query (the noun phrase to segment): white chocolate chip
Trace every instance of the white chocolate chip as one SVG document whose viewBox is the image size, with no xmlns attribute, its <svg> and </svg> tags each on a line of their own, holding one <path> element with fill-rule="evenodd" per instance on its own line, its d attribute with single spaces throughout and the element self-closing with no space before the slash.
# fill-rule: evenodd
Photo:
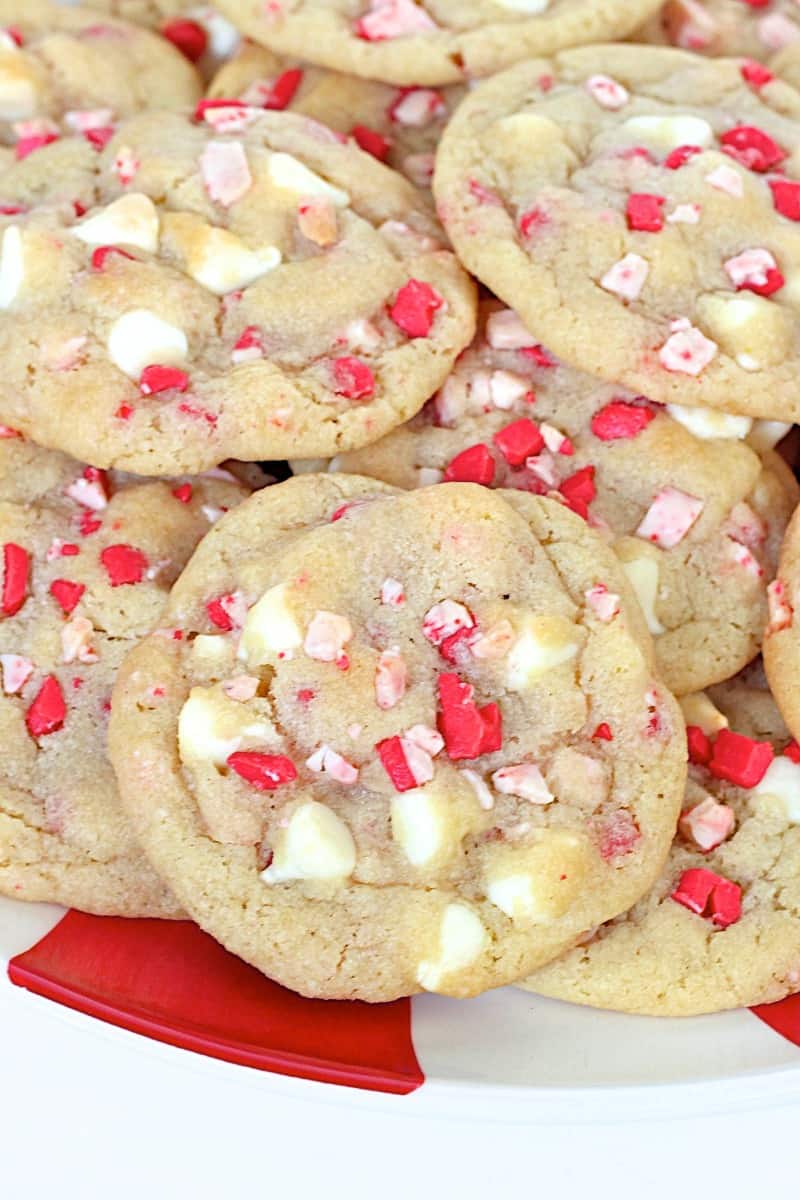
<svg viewBox="0 0 800 1200">
<path fill-rule="evenodd" d="M 622 128 L 666 150 L 686 145 L 699 146 L 703 148 L 710 146 L 714 140 L 714 133 L 710 124 L 702 118 L 692 115 L 668 116 L 646 115 L 627 118 Z"/>
<path fill-rule="evenodd" d="M 770 796 L 780 801 L 788 821 L 792 824 L 800 824 L 800 766 L 784 755 L 774 759 L 759 783 L 752 789 L 752 794 L 760 796 Z"/>
<path fill-rule="evenodd" d="M 330 184 L 291 155 L 281 152 L 275 152 L 270 155 L 268 163 L 268 173 L 274 185 L 304 196 L 326 196 L 338 207 L 346 207 L 351 202 L 348 193 Z"/>
<path fill-rule="evenodd" d="M 36 78 L 32 71 L 29 63 L 12 38 L 4 38 L 0 52 L 0 121 L 15 121 L 33 118 L 36 114 L 39 106 L 39 95 Z"/>
<path fill-rule="evenodd" d="M 447 826 L 447 807 L 438 791 L 423 786 L 393 795 L 391 803 L 391 827 L 393 839 L 413 866 L 422 866 L 437 857 L 444 845 Z"/>
<path fill-rule="evenodd" d="M 80 240 L 91 246 L 108 245 L 132 246 L 153 254 L 158 250 L 160 222 L 158 213 L 151 199 L 140 192 L 121 197 L 71 229 L 71 233 Z"/>
<path fill-rule="evenodd" d="M 725 351 L 733 357 L 745 370 L 755 370 L 784 360 L 794 335 L 794 317 L 778 303 L 754 294 L 724 294 L 709 293 L 699 296 L 697 304 L 698 314 Z"/>
<path fill-rule="evenodd" d="M 466 781 L 474 792 L 479 804 L 480 808 L 485 811 L 490 811 L 494 806 L 494 797 L 491 790 L 486 783 L 482 776 L 475 771 L 469 768 L 464 768 L 458 772 Z"/>
<path fill-rule="evenodd" d="M 7 309 L 17 296 L 24 281 L 25 276 L 23 242 L 20 230 L 17 226 L 11 225 L 4 231 L 0 253 L 0 309 Z"/>
<path fill-rule="evenodd" d="M 293 651 L 303 644 L 303 634 L 287 603 L 288 584 L 282 583 L 270 588 L 249 611 L 243 628 L 239 651 L 239 657 L 247 662 L 251 668 L 275 662 L 282 658 L 291 657 Z"/>
<path fill-rule="evenodd" d="M 189 275 L 204 287 L 216 295 L 224 295 L 232 291 L 246 287 L 281 263 L 281 252 L 277 247 L 269 245 L 252 250 L 234 234 L 218 227 L 206 226 L 202 236 L 195 237 L 187 254 L 186 264 Z"/>
<path fill-rule="evenodd" d="M 342 880 L 352 874 L 356 863 L 356 846 L 349 828 L 329 807 L 316 801 L 309 801 L 299 806 L 293 813 L 286 828 L 278 838 L 271 865 L 259 876 L 266 883 L 272 884 L 295 880 Z"/>
<path fill-rule="evenodd" d="M 716 707 L 705 692 L 697 692 L 684 695 L 678 699 L 687 726 L 696 726 L 702 729 L 709 737 L 713 737 L 723 729 L 728 728 L 729 724 L 728 718 Z"/>
<path fill-rule="evenodd" d="M 213 763 L 222 767 L 230 755 L 237 751 L 246 737 L 272 745 L 279 744 L 279 739 L 273 727 L 264 720 L 253 721 L 249 712 L 242 704 L 228 699 L 222 691 L 211 688 L 193 687 L 181 710 L 178 723 L 178 741 L 180 758 L 186 763 Z"/>
<path fill-rule="evenodd" d="M 440 989 L 444 980 L 449 976 L 464 970 L 472 965 L 489 945 L 488 933 L 476 913 L 466 905 L 459 903 L 451 903 L 445 908 L 439 932 L 439 951 L 436 960 L 420 962 L 417 973 L 417 980 L 425 990 L 434 992 Z"/>
<path fill-rule="evenodd" d="M 743 439 L 747 437 L 753 425 L 753 420 L 747 417 L 730 414 L 721 411 L 698 407 L 688 407 L 670 403 L 667 407 L 669 414 L 695 436 L 704 440 L 717 439 Z"/>
<path fill-rule="evenodd" d="M 643 556 L 632 558 L 621 563 L 623 569 L 635 593 L 645 618 L 650 633 L 657 636 L 666 631 L 656 615 L 656 605 L 659 587 L 659 564 L 654 558 Z"/>
<path fill-rule="evenodd" d="M 748 439 L 750 445 L 759 452 L 774 448 L 788 433 L 792 427 L 791 423 L 761 419 L 756 419 L 753 423 L 751 432 Z"/>
<path fill-rule="evenodd" d="M 576 637 L 576 627 L 564 617 L 531 616 L 523 619 L 516 639 L 507 656 L 506 686 L 513 691 L 522 691 L 532 686 L 545 673 L 574 659 L 581 647 Z"/>
<path fill-rule="evenodd" d="M 138 379 L 146 366 L 153 364 L 178 366 L 184 363 L 188 354 L 188 344 L 185 332 L 146 309 L 136 309 L 123 314 L 111 326 L 107 340 L 108 354 L 114 364 L 130 378 Z"/>
</svg>

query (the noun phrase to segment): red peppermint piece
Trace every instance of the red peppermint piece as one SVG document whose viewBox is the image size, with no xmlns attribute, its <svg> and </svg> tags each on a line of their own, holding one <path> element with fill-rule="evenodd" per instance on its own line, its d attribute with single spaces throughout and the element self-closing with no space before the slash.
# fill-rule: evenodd
<svg viewBox="0 0 800 1200">
<path fill-rule="evenodd" d="M 602 441 L 609 441 L 634 438 L 646 428 L 656 415 L 651 409 L 642 405 L 615 399 L 595 413 L 591 421 L 591 429 L 593 434 Z"/>
<path fill-rule="evenodd" d="M 463 628 L 445 638 L 439 643 L 438 648 L 439 654 L 449 663 L 455 665 L 458 661 L 459 657 L 459 648 L 461 647 L 465 649 L 468 642 L 473 636 L 475 632 L 474 628 Z"/>
<path fill-rule="evenodd" d="M 22 160 L 35 151 L 59 140 L 59 134 L 51 132 L 44 133 L 20 138 L 15 145 L 15 156 L 17 160 Z"/>
<path fill-rule="evenodd" d="M 479 708 L 474 701 L 474 688 L 460 679 L 457 674 L 439 674 L 438 685 L 440 711 L 436 719 L 439 731 L 444 739 L 447 753 L 451 760 L 472 759 L 500 749 L 502 745 L 502 724 L 500 710 L 495 702 Z"/>
<path fill-rule="evenodd" d="M 492 439 L 510 466 L 521 466 L 528 457 L 537 455 L 543 450 L 545 443 L 538 425 L 528 418 L 520 418 L 494 434 Z"/>
<path fill-rule="evenodd" d="M 712 755 L 712 744 L 710 739 L 701 727 L 694 725 L 690 725 L 686 728 L 689 761 L 694 764 L 707 766 L 710 762 Z"/>
<path fill-rule="evenodd" d="M 60 684 L 54 676 L 50 675 L 45 678 L 37 694 L 26 713 L 25 718 L 26 725 L 31 736 L 37 738 L 53 733 L 62 727 L 66 716 L 66 707 Z"/>
<path fill-rule="evenodd" d="M 19 611 L 23 604 L 26 596 L 30 559 L 28 552 L 18 544 L 12 543 L 6 543 L 3 548 L 4 570 L 2 597 L 2 611 L 5 616 L 13 616 Z"/>
<path fill-rule="evenodd" d="M 800 765 L 800 746 L 795 739 L 792 739 L 784 749 L 782 753 L 793 762 Z"/>
<path fill-rule="evenodd" d="M 131 585 L 140 583 L 148 566 L 148 561 L 145 555 L 139 549 L 126 544 L 117 544 L 106 547 L 100 554 L 101 561 L 108 574 L 111 586 Z"/>
<path fill-rule="evenodd" d="M 292 68 L 284 72 L 273 81 L 266 95 L 262 101 L 262 107 L 271 110 L 284 110 L 290 104 L 302 81 L 304 73 L 302 69 Z"/>
<path fill-rule="evenodd" d="M 114 135 L 115 131 L 114 126 L 104 126 L 90 129 L 84 131 L 84 136 L 93 148 L 98 151 L 102 151 Z"/>
<path fill-rule="evenodd" d="M 201 59 L 207 48 L 208 42 L 207 33 L 201 25 L 194 21 L 186 19 L 175 19 L 164 24 L 161 28 L 161 34 L 175 46 L 190 62 L 195 63 Z"/>
<path fill-rule="evenodd" d="M 753 788 L 760 782 L 774 758 L 774 750 L 769 742 L 758 741 L 723 728 L 718 734 L 714 743 L 712 756 L 708 765 L 710 771 L 714 776 L 746 789 Z"/>
<path fill-rule="evenodd" d="M 189 382 L 189 374 L 178 368 L 154 364 L 144 368 L 139 379 L 139 385 L 141 393 L 146 396 L 158 394 L 170 390 L 174 390 L 182 393 L 187 390 Z"/>
<path fill-rule="evenodd" d="M 193 493 L 193 489 L 192 484 L 187 482 L 178 486 L 172 490 L 172 495 L 180 502 L 184 504 L 189 504 L 192 499 Z"/>
<path fill-rule="evenodd" d="M 692 868 L 683 872 L 675 890 L 671 895 L 672 899 L 698 915 L 710 917 L 714 924 L 722 928 L 726 928 L 738 921 L 741 915 L 741 889 L 739 885 L 705 868 Z"/>
<path fill-rule="evenodd" d="M 520 232 L 525 239 L 530 238 L 535 231 L 549 223 L 549 217 L 545 211 L 538 207 L 534 207 L 520 215 L 519 220 L 519 226 Z"/>
<path fill-rule="evenodd" d="M 375 377 L 369 366 L 358 358 L 351 356 L 344 356 L 333 361 L 332 366 L 336 394 L 355 400 L 369 399 L 374 395 L 375 387 Z"/>
<path fill-rule="evenodd" d="M 756 89 L 760 89 L 775 78 L 774 74 L 765 66 L 761 63 L 749 58 L 743 61 L 740 68 L 741 74 L 744 80 Z"/>
<path fill-rule="evenodd" d="M 211 600 L 206 603 L 206 610 L 210 620 L 214 626 L 225 632 L 230 632 L 234 627 L 234 623 L 230 615 L 226 610 L 222 603 L 223 597 L 218 597 Z"/>
<path fill-rule="evenodd" d="M 596 498 L 596 490 L 594 482 L 595 467 L 590 465 L 575 472 L 560 484 L 559 491 L 570 509 L 585 520 L 588 516 L 588 506 Z"/>
<path fill-rule="evenodd" d="M 406 758 L 400 737 L 396 735 L 385 739 L 376 744 L 375 748 L 380 758 L 382 764 L 396 791 L 403 792 L 415 788 L 417 783 Z"/>
<path fill-rule="evenodd" d="M 93 270 L 102 271 L 110 257 L 115 256 L 135 262 L 134 256 L 119 247 L 111 245 L 104 245 L 96 248 L 93 252 L 91 258 L 91 266 Z"/>
<path fill-rule="evenodd" d="M 664 222 L 662 208 L 665 202 L 665 197 L 644 193 L 635 193 L 628 196 L 626 215 L 629 228 L 633 230 L 651 232 L 657 232 L 663 229 Z"/>
<path fill-rule="evenodd" d="M 50 583 L 50 593 L 60 606 L 65 615 L 69 615 L 77 605 L 85 591 L 85 585 L 77 582 L 64 579 L 57 579 Z"/>
<path fill-rule="evenodd" d="M 668 169 L 672 170 L 676 170 L 682 167 L 695 156 L 703 152 L 702 147 L 695 145 L 687 144 L 676 147 L 672 150 L 663 161 L 663 166 Z"/>
<path fill-rule="evenodd" d="M 767 180 L 772 192 L 775 209 L 782 215 L 791 220 L 800 221 L 800 182 L 777 178 Z"/>
<path fill-rule="evenodd" d="M 630 853 L 641 837 L 641 832 L 633 818 L 627 810 L 621 809 L 610 815 L 600 826 L 600 848 L 601 857 L 606 861 L 623 856 Z"/>
<path fill-rule="evenodd" d="M 271 791 L 284 784 L 294 781 L 297 777 L 297 770 L 291 759 L 283 755 L 251 751 L 237 751 L 227 758 L 227 765 L 237 774 L 254 788 L 261 791 Z"/>
<path fill-rule="evenodd" d="M 596 740 L 613 741 L 613 733 L 609 724 L 604 722 L 598 725 L 592 735 L 592 740 Z"/>
<path fill-rule="evenodd" d="M 778 165 L 786 158 L 786 152 L 764 131 L 754 126 L 743 125 L 732 128 L 720 136 L 720 142 L 724 152 L 745 167 L 755 172 L 763 173 Z"/>
<path fill-rule="evenodd" d="M 495 470 L 495 464 L 488 447 L 484 443 L 479 443 L 462 451 L 453 458 L 446 468 L 444 474 L 444 482 L 470 482 L 486 486 L 490 486 L 494 478 Z"/>
<path fill-rule="evenodd" d="M 193 116 L 195 121 L 200 121 L 204 118 L 206 111 L 223 108 L 233 108 L 244 109 L 249 106 L 242 100 L 234 98 L 219 98 L 204 98 L 198 101 Z"/>
<path fill-rule="evenodd" d="M 390 152 L 392 144 L 391 140 L 365 125 L 356 125 L 351 129 L 350 133 L 360 148 L 382 162 L 386 161 Z"/>
<path fill-rule="evenodd" d="M 428 283 L 412 278 L 397 293 L 395 299 L 389 310 L 389 314 L 393 322 L 410 338 L 426 337 L 430 331 L 436 311 L 442 307 L 444 300 Z"/>
<path fill-rule="evenodd" d="M 78 524 L 79 531 L 82 536 L 88 536 L 98 531 L 102 526 L 102 520 L 97 517 L 91 510 L 87 510 L 81 514 Z"/>
</svg>

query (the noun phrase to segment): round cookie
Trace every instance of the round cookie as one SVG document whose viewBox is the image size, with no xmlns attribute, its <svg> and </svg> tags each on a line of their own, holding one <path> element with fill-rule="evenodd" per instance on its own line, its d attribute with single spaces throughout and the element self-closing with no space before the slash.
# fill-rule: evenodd
<svg viewBox="0 0 800 1200">
<path fill-rule="evenodd" d="M 759 650 L 767 613 L 766 588 L 775 573 L 782 537 L 800 495 L 792 473 L 772 451 L 764 460 L 741 438 L 766 432 L 748 419 L 671 406 L 668 410 L 562 365 L 534 341 L 513 312 L 491 303 L 482 306 L 481 328 L 474 342 L 461 356 L 443 388 L 414 419 L 371 446 L 334 458 L 326 469 L 368 475 L 398 487 L 413 488 L 455 478 L 563 498 L 616 549 L 646 615 L 663 681 L 676 694 L 702 689 L 739 671 Z M 293 463 L 294 471 L 325 469 L 325 463 Z"/>
<path fill-rule="evenodd" d="M 119 802 L 114 775 L 105 753 L 105 731 L 114 676 L 127 651 L 157 624 L 172 582 L 211 523 L 246 494 L 232 478 L 149 482 L 106 474 L 17 438 L 0 439 L 0 543 L 2 547 L 2 592 L 0 596 L 0 726 L 4 753 L 0 770 L 0 892 L 17 899 L 54 902 L 100 914 L 132 916 L 177 916 L 178 904 L 141 854 Z"/>
<path fill-rule="evenodd" d="M 797 377 L 800 354 L 800 281 L 793 266 L 800 252 L 800 181 L 792 152 L 800 136 L 800 94 L 776 79 L 763 85 L 740 60 L 708 60 L 674 49 L 623 45 L 574 50 L 516 67 L 476 87 L 451 120 L 439 147 L 434 185 L 440 215 L 464 264 L 519 314 L 532 333 L 572 365 L 611 382 L 619 382 L 660 402 L 712 407 L 758 417 L 792 421 L 800 418 Z"/>
<path fill-rule="evenodd" d="M 23 157 L 65 133 L 81 133 L 95 149 L 103 147 L 120 120 L 145 109 L 193 107 L 202 92 L 198 75 L 188 62 L 167 42 L 142 29 L 83 8 L 65 8 L 40 0 L 0 0 L 0 142 L 14 146 L 17 157 Z"/>
<path fill-rule="evenodd" d="M 289 110 L 310 117 L 354 139 L 363 149 L 405 175 L 418 187 L 430 187 L 435 161 L 435 151 L 446 122 L 467 91 L 461 84 L 438 89 L 419 87 L 400 88 L 314 66 L 295 59 L 278 56 L 261 46 L 246 41 L 233 59 L 223 65 L 207 89 L 211 98 L 239 98 L 257 107 Z"/>
<path fill-rule="evenodd" d="M 526 981 L 524 987 L 555 998 L 621 1011 L 662 1016 L 682 1016 L 773 1002 L 800 989 L 800 749 L 791 743 L 758 664 L 743 676 L 717 688 L 683 699 L 692 763 L 678 835 L 662 876 L 651 892 L 629 911 L 594 932 L 591 937 Z"/>
<path fill-rule="evenodd" d="M 441 233 L 422 196 L 407 181 L 319 124 L 297 115 L 211 104 L 194 120 L 177 113 L 144 114 L 123 124 L 100 155 L 82 138 L 62 139 L 3 172 L 0 286 L 1 419 L 48 446 L 97 463 L 151 475 L 197 472 L 231 457 L 244 460 L 281 459 L 289 454 L 328 455 L 372 441 L 415 413 L 443 379 L 474 331 L 475 287 L 452 254 L 435 239 Z"/>
<path fill-rule="evenodd" d="M 617 913 L 645 890 L 664 861 L 684 783 L 685 752 L 681 712 L 656 677 L 646 628 L 611 551 L 580 520 L 552 500 L 462 485 L 403 493 L 355 476 L 303 476 L 258 493 L 205 539 L 174 589 L 165 622 L 184 631 L 182 641 L 151 636 L 127 659 L 114 693 L 110 748 L 123 796 L 147 852 L 196 921 L 236 954 L 303 995 L 380 1001 L 426 989 L 463 997 L 513 980 L 563 949 L 599 910 Z"/>
<path fill-rule="evenodd" d="M 426 0 L 424 5 L 412 0 L 290 0 L 220 0 L 219 7 L 247 36 L 281 54 L 303 57 L 335 70 L 399 85 L 440 85 L 488 75 L 522 59 L 570 46 L 626 36 L 657 10 L 659 0 Z"/>
<path fill-rule="evenodd" d="M 667 0 L 658 14 L 637 31 L 632 40 L 659 43 L 668 43 L 683 49 L 710 55 L 744 55 L 761 61 L 800 38 L 800 14 L 795 0 Z"/>
</svg>

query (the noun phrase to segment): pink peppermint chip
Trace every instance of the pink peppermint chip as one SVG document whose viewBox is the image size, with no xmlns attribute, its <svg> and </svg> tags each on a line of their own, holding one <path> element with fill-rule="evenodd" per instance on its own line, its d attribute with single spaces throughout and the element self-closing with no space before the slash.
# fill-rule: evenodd
<svg viewBox="0 0 800 1200">
<path fill-rule="evenodd" d="M 774 257 L 768 250 L 761 248 L 753 248 L 744 251 L 738 255 L 725 261 L 724 266 L 726 272 L 737 290 L 749 290 L 763 296 L 770 296 L 784 285 L 785 281 Z"/>
<path fill-rule="evenodd" d="M 440 93 L 430 88 L 410 87 L 402 89 L 388 110 L 390 119 L 394 122 L 410 128 L 423 128 L 444 114 L 446 110 L 444 99 Z"/>
<path fill-rule="evenodd" d="M 346 617 L 328 611 L 318 611 L 309 625 L 304 642 L 304 649 L 307 655 L 316 660 L 326 662 L 337 662 L 342 660 L 345 645 L 353 636 L 352 627 Z"/>
<path fill-rule="evenodd" d="M 620 596 L 609 591 L 605 584 L 600 583 L 587 590 L 585 596 L 588 605 L 599 619 L 604 622 L 610 622 L 620 611 Z"/>
<path fill-rule="evenodd" d="M 252 178 L 243 146 L 240 142 L 211 141 L 207 144 L 200 158 L 200 168 L 204 184 L 211 199 L 224 207 L 228 207 L 245 195 L 252 185 Z"/>
<path fill-rule="evenodd" d="M 515 350 L 535 347 L 536 340 L 523 324 L 517 313 L 510 309 L 505 309 L 490 313 L 486 325 L 486 337 L 490 348 L 501 350 Z"/>
<path fill-rule="evenodd" d="M 697 520 L 704 508 L 703 501 L 672 487 L 667 487 L 657 494 L 650 507 L 636 530 L 636 535 L 657 545 L 663 549 L 669 549 L 679 544 Z"/>
<path fill-rule="evenodd" d="M 207 602 L 206 610 L 211 621 L 216 627 L 225 632 L 242 629 L 246 620 L 248 609 L 246 598 L 242 592 L 238 591 L 222 595 Z"/>
<path fill-rule="evenodd" d="M 707 367 L 717 354 L 717 344 L 711 340 L 684 318 L 673 322 L 671 335 L 659 350 L 659 360 L 667 371 L 697 376 Z"/>
<path fill-rule="evenodd" d="M 66 495 L 82 506 L 93 511 L 101 511 L 107 506 L 109 497 L 108 482 L 105 472 L 87 466 L 82 475 L 65 489 Z"/>
<path fill-rule="evenodd" d="M 375 694 L 378 707 L 385 711 L 394 707 L 403 697 L 406 691 L 407 681 L 407 668 L 404 660 L 397 649 L 393 648 L 385 651 L 380 655 L 376 669 L 375 682 Z"/>
<path fill-rule="evenodd" d="M 381 589 L 381 604 L 398 607 L 403 605 L 406 599 L 403 584 L 397 580 L 389 577 L 383 581 Z"/>
<path fill-rule="evenodd" d="M 334 379 L 334 389 L 337 394 L 353 400 L 369 400 L 375 393 L 375 377 L 370 367 L 364 361 L 352 356 L 344 356 L 332 361 L 332 371 Z"/>
<path fill-rule="evenodd" d="M 630 98 L 629 92 L 623 85 L 609 76 L 598 74 L 590 77 L 586 80 L 585 87 L 587 91 L 601 107 L 611 110 L 618 110 L 625 106 Z"/>
<path fill-rule="evenodd" d="M 135 176 L 141 164 L 134 154 L 130 147 L 122 146 L 118 152 L 114 160 L 113 169 L 120 183 L 125 186 L 131 182 Z"/>
<path fill-rule="evenodd" d="M 682 814 L 679 825 L 683 836 L 692 841 L 702 850 L 707 852 L 717 847 L 732 834 L 735 824 L 735 815 L 730 807 L 717 802 L 709 795 L 707 798 L 690 810 Z"/>
<path fill-rule="evenodd" d="M 636 253 L 629 253 L 610 268 L 601 279 L 601 286 L 606 290 L 628 301 L 634 301 L 639 297 L 649 272 L 649 265 L 646 260 Z"/>
<path fill-rule="evenodd" d="M 437 647 L 460 632 L 474 628 L 475 620 L 467 608 L 463 604 L 447 599 L 434 605 L 428 610 L 423 619 L 423 634 L 427 640 Z"/>
<path fill-rule="evenodd" d="M 337 782 L 349 786 L 357 782 L 360 771 L 340 754 L 327 745 L 324 744 L 306 760 L 306 766 L 316 773 L 325 773 Z"/>
<path fill-rule="evenodd" d="M 358 37 L 368 41 L 381 41 L 435 30 L 437 26 L 424 10 L 412 0 L 371 0 L 369 12 L 355 22 L 355 31 Z"/>
<path fill-rule="evenodd" d="M 0 663 L 2 667 L 2 681 L 3 691 L 9 695 L 19 693 L 34 671 L 34 664 L 25 657 L 13 654 L 1 654 Z"/>
<path fill-rule="evenodd" d="M 534 763 L 524 763 L 502 768 L 492 774 L 492 783 L 498 792 L 519 797 L 533 804 L 546 805 L 556 799 L 550 791 L 540 770 Z"/>
<path fill-rule="evenodd" d="M 779 578 L 768 584 L 767 594 L 769 613 L 769 622 L 767 632 L 770 636 L 789 627 L 793 624 L 793 610 L 787 596 L 786 586 Z"/>
<path fill-rule="evenodd" d="M 260 330 L 255 326 L 248 326 L 239 337 L 232 348 L 231 359 L 234 364 L 257 360 L 263 357 L 264 351 Z"/>
<path fill-rule="evenodd" d="M 743 197 L 743 180 L 741 174 L 733 168 L 723 164 L 711 171 L 705 178 L 707 183 L 716 189 L 738 199 Z"/>
</svg>

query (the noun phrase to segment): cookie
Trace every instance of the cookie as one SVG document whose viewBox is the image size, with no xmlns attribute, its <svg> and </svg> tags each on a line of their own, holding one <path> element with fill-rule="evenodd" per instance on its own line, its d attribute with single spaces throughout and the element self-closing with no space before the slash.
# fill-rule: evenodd
<svg viewBox="0 0 800 1200">
<path fill-rule="evenodd" d="M 800 737 L 800 636 L 798 632 L 797 615 L 800 610 L 800 510 L 798 508 L 789 524 L 781 551 L 776 578 L 769 588 L 769 621 L 765 632 L 763 655 L 769 683 L 782 714 L 795 737 Z"/>
<path fill-rule="evenodd" d="M 668 0 L 657 14 L 635 33 L 633 40 L 671 44 L 686 50 L 712 55 L 744 55 L 762 61 L 800 38 L 800 16 L 795 0 L 680 0 Z"/>
<path fill-rule="evenodd" d="M 659 0 L 467 0 L 430 0 L 424 5 L 412 0 L 368 0 L 357 3 L 339 0 L 220 0 L 218 7 L 247 36 L 281 54 L 306 58 L 334 70 L 399 85 L 443 85 L 490 74 L 525 58 L 570 46 L 626 36 L 657 10 Z"/>
<path fill-rule="evenodd" d="M 793 264 L 800 252 L 800 186 L 790 154 L 800 135 L 800 93 L 777 80 L 766 83 L 739 60 L 709 60 L 673 49 L 624 45 L 575 50 L 519 66 L 478 86 L 460 106 L 440 143 L 434 186 L 440 214 L 463 263 L 519 314 L 532 333 L 573 366 L 657 400 L 787 421 L 800 419 L 797 376 L 800 353 L 800 322 Z"/>
<path fill-rule="evenodd" d="M 170 44 L 142 29 L 83 8 L 60 7 L 43 0 L 0 0 L 0 142 L 14 146 L 16 157 L 21 159 L 67 132 L 81 134 L 95 150 L 105 145 L 120 120 L 146 109 L 192 107 L 202 93 L 198 74 Z"/>
<path fill-rule="evenodd" d="M 478 336 L 461 358 L 441 390 L 414 419 L 368 448 L 335 457 L 326 469 L 368 475 L 405 489 L 456 479 L 547 495 L 554 493 L 595 528 L 616 549 L 646 615 L 663 681 L 676 694 L 699 690 L 738 672 L 758 652 L 767 615 L 766 588 L 775 573 L 781 541 L 800 494 L 792 473 L 772 452 L 764 462 L 742 438 L 773 432 L 747 419 L 671 406 L 668 410 L 564 366 L 533 340 L 512 311 L 486 303 Z M 325 468 L 317 461 L 293 464 L 295 470 Z"/>
<path fill-rule="evenodd" d="M 283 984 L 308 995 L 378 1001 L 426 990 L 464 997 L 521 977 L 528 963 L 547 961 L 603 912 L 619 912 L 654 879 L 671 839 L 683 785 L 685 750 L 681 712 L 656 677 L 647 631 L 614 556 L 581 520 L 552 500 L 464 484 L 402 493 L 365 477 L 308 475 L 258 493 L 206 537 L 175 587 L 164 623 L 184 637 L 152 636 L 127 659 L 115 689 L 109 745 L 123 796 L 146 851 L 196 921 L 231 950 Z"/>
<path fill-rule="evenodd" d="M 83 138 L 62 139 L 5 170 L 0 188 L 4 211 L 0 263 L 0 352 L 5 363 L 0 391 L 0 419 L 45 445 L 99 465 L 158 475 L 200 471 L 229 458 L 264 460 L 300 455 L 330 455 L 375 439 L 415 413 L 441 382 L 474 332 L 475 285 L 436 237 L 442 235 L 422 196 L 407 181 L 324 127 L 298 115 L 203 102 L 195 119 L 176 113 L 143 114 L 124 123 L 99 155 Z"/>
<path fill-rule="evenodd" d="M 461 84 L 435 89 L 428 87 L 397 87 L 317 67 L 292 58 L 280 57 L 253 43 L 245 42 L 235 57 L 222 66 L 209 87 L 208 95 L 213 98 L 239 98 L 257 107 L 290 110 L 312 118 L 354 139 L 363 149 L 405 175 L 418 187 L 430 188 L 435 160 L 435 151 L 446 122 L 467 91 Z"/>
<path fill-rule="evenodd" d="M 214 6 L 194 3 L 190 0 L 92 0 L 91 6 L 94 10 L 109 13 L 125 20 L 154 30 L 171 42 L 189 61 L 195 63 L 205 78 L 210 78 L 219 65 L 236 51 L 240 43 L 239 31 Z M 67 3 L 71 0 L 58 0 Z"/>
<path fill-rule="evenodd" d="M 143 857 L 120 806 L 114 776 L 105 751 L 105 732 L 114 677 L 127 651 L 157 624 L 172 582 L 211 523 L 246 494 L 233 478 L 151 482 L 112 476 L 4 433 L 0 446 L 0 539 L 3 557 L 0 602 L 0 727 L 4 752 L 0 769 L 0 892 L 17 899 L 54 902 L 100 914 L 132 916 L 177 916 L 178 904 Z"/>
<path fill-rule="evenodd" d="M 526 981 L 525 987 L 545 995 L 602 1008 L 663 1016 L 683 1016 L 776 1001 L 800 989 L 800 750 L 790 737 L 765 684 L 763 673 L 757 666 L 742 677 L 684 700 L 691 764 L 679 832 L 663 873 L 653 890 L 627 913 L 600 928 L 582 944 Z"/>
</svg>

